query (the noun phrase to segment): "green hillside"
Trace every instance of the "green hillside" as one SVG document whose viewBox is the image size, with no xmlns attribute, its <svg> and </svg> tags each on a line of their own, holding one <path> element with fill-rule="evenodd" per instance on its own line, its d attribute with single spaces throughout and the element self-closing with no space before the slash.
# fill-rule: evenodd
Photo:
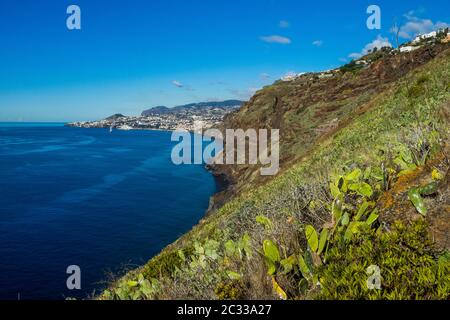
<svg viewBox="0 0 450 320">
<path fill-rule="evenodd" d="M 132 271 L 112 284 L 98 299 L 448 299 L 450 290 L 449 229 L 450 214 L 449 187 L 450 46 L 438 44 L 405 54 L 384 51 L 364 57 L 371 64 L 364 68 L 343 68 L 330 77 L 310 74 L 290 82 L 278 82 L 260 91 L 239 111 L 226 118 L 224 128 L 281 128 L 281 172 L 274 178 L 261 178 L 256 167 L 241 166 L 216 168 L 217 172 L 227 174 L 233 182 L 233 187 L 220 196 L 225 204 L 210 214 L 188 233 L 140 268 Z M 370 282 L 378 267 L 380 272 L 380 290 L 376 289 L 377 281 Z"/>
</svg>

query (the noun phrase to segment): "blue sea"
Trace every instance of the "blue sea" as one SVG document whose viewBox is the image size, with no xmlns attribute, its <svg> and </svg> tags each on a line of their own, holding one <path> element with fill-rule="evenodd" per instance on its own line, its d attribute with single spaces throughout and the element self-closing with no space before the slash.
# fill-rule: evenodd
<svg viewBox="0 0 450 320">
<path fill-rule="evenodd" d="M 202 165 L 173 165 L 170 158 L 172 148 L 177 142 L 171 142 L 171 133 L 160 131 L 110 131 L 105 129 L 85 129 L 65 127 L 61 124 L 0 123 L 0 299 L 63 299 L 67 297 L 86 298 L 98 292 L 103 288 L 111 275 L 119 275 L 126 270 L 141 265 L 188 230 L 202 218 L 209 203 L 209 198 L 217 189 L 216 181 Z M 81 290 L 68 290 L 66 286 L 66 268 L 74 264 L 81 268 Z"/>
</svg>

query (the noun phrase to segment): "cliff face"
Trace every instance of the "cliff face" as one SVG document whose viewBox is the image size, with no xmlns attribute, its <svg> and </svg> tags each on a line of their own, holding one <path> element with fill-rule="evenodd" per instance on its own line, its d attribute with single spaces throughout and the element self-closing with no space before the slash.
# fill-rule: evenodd
<svg viewBox="0 0 450 320">
<path fill-rule="evenodd" d="M 394 55 L 391 51 L 381 51 L 362 58 L 365 61 L 372 61 L 369 65 L 354 72 L 345 72 L 338 70 L 322 78 L 320 74 L 306 74 L 293 81 L 280 81 L 256 93 L 239 111 L 232 113 L 225 117 L 222 129 L 280 129 L 280 162 L 281 172 L 306 156 L 313 150 L 316 144 L 326 139 L 350 123 L 357 117 L 363 114 L 375 105 L 370 103 L 378 94 L 396 85 L 396 81 L 412 71 L 434 59 L 447 46 L 439 44 L 428 47 L 424 47 L 411 53 Z M 219 207 L 234 195 L 248 188 L 252 188 L 256 185 L 261 185 L 272 178 L 259 175 L 259 166 L 235 165 L 218 165 L 210 167 L 215 174 L 226 176 L 232 185 L 228 190 L 215 196 L 215 208 Z"/>
<path fill-rule="evenodd" d="M 215 173 L 229 176 L 234 185 L 218 196 L 220 202 L 214 211 L 189 232 L 142 267 L 129 273 L 102 294 L 101 299 L 385 299 L 448 299 L 450 265 L 448 231 L 450 214 L 448 181 L 450 129 L 450 45 L 437 44 L 404 54 L 381 51 L 365 57 L 370 63 L 364 67 L 347 66 L 330 73 L 308 74 L 288 82 L 278 82 L 261 90 L 237 112 L 227 116 L 222 128 L 273 128 L 281 130 L 281 172 L 276 177 L 260 177 L 258 166 L 214 166 Z M 372 290 L 367 273 L 373 274 L 374 270 L 380 270 L 380 290 Z"/>
</svg>

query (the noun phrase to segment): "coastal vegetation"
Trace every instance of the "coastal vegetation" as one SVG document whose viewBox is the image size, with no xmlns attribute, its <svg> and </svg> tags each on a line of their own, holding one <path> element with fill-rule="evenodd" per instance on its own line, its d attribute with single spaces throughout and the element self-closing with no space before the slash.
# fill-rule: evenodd
<svg viewBox="0 0 450 320">
<path fill-rule="evenodd" d="M 448 235 L 450 216 L 449 189 L 450 49 L 448 45 L 436 44 L 405 54 L 383 51 L 367 66 L 355 68 L 356 64 L 343 68 L 331 78 L 321 79 L 308 75 L 290 82 L 278 82 L 260 91 L 241 110 L 226 117 L 223 127 L 240 127 L 281 128 L 281 171 L 275 178 L 257 176 L 258 169 L 243 165 L 230 168 L 216 168 L 218 173 L 228 175 L 233 185 L 221 195 L 223 204 L 208 214 L 198 225 L 140 268 L 131 271 L 115 282 L 97 298 L 102 299 L 448 299 L 450 290 L 450 259 Z"/>
</svg>

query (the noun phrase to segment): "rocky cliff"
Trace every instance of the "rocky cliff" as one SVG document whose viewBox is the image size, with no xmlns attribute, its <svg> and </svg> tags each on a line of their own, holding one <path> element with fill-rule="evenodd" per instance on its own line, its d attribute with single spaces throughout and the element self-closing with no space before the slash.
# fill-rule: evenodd
<svg viewBox="0 0 450 320">
<path fill-rule="evenodd" d="M 144 265 L 112 284 L 99 298 L 104 299 L 415 299 L 448 299 L 450 290 L 449 220 L 450 216 L 448 173 L 450 162 L 450 45 L 435 43 L 407 53 L 388 49 L 380 50 L 362 58 L 365 63 L 354 63 L 335 70 L 302 75 L 290 81 L 279 81 L 261 90 L 237 112 L 227 117 L 221 128 L 276 128 L 281 130 L 281 170 L 276 177 L 260 177 L 258 166 L 214 166 L 215 173 L 230 177 L 233 186 L 219 195 L 215 210 L 189 232 Z"/>
</svg>

